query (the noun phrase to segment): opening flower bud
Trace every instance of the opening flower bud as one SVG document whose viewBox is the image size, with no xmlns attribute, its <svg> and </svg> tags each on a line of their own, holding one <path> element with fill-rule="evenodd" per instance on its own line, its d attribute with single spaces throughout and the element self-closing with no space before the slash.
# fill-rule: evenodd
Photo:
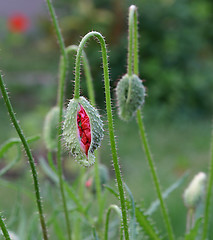
<svg viewBox="0 0 213 240">
<path fill-rule="evenodd" d="M 118 83 L 116 90 L 117 102 L 119 110 L 119 115 L 122 120 L 129 121 L 133 116 L 137 110 L 139 108 L 143 105 L 145 96 L 145 89 L 142 83 L 142 81 L 138 76 L 134 74 L 131 77 L 127 74 L 122 77 L 122 78 Z"/>
<path fill-rule="evenodd" d="M 103 136 L 104 132 L 103 127 L 103 123 L 98 112 L 83 96 L 78 99 L 71 99 L 69 103 L 66 111 L 64 123 L 63 128 L 63 137 L 65 144 L 67 148 L 79 163 L 84 166 L 89 166 L 93 164 L 95 160 L 94 151 L 100 146 Z"/>
<path fill-rule="evenodd" d="M 201 172 L 194 176 L 194 177 L 187 188 L 185 190 L 183 195 L 184 203 L 187 208 L 195 208 L 200 202 L 204 196 L 205 194 L 206 181 L 207 177 L 205 173 Z"/>
<path fill-rule="evenodd" d="M 56 106 L 52 108 L 51 109 L 47 114 L 45 118 L 43 131 L 44 141 L 47 149 L 51 151 L 55 151 L 57 148 L 57 138 L 58 126 L 59 112 L 59 108 Z"/>
</svg>

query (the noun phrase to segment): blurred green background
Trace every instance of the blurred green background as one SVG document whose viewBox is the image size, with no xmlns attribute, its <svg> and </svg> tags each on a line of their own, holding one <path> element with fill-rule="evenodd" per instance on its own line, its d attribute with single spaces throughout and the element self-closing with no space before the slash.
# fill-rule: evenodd
<svg viewBox="0 0 213 240">
<path fill-rule="evenodd" d="M 142 0 L 138 1 L 108 0 L 61 0 L 53 1 L 66 45 L 78 44 L 82 36 L 92 30 L 100 31 L 105 37 L 108 45 L 110 70 L 115 122 L 115 130 L 117 137 L 118 148 L 124 179 L 132 191 L 137 201 L 143 200 L 146 208 L 156 197 L 155 192 L 142 149 L 136 124 L 134 120 L 129 123 L 123 123 L 117 117 L 114 90 L 118 81 L 126 72 L 127 38 L 127 24 L 128 8 L 132 3 L 137 5 L 139 14 L 140 74 L 147 89 L 147 95 L 143 113 L 149 140 L 163 189 L 165 189 L 188 170 L 189 176 L 183 186 L 171 195 L 167 202 L 176 235 L 181 236 L 185 230 L 185 223 L 186 211 L 182 201 L 182 192 L 194 174 L 200 171 L 207 172 L 210 148 L 211 123 L 213 100 L 213 32 L 212 28 L 213 16 L 213 2 L 209 0 Z M 29 15 L 28 7 L 23 4 L 23 12 L 18 11 L 25 16 L 29 22 L 28 28 L 20 32 L 11 31 L 8 27 L 8 23 L 13 13 L 17 12 L 14 6 L 6 12 L 0 11 L 0 68 L 7 86 L 11 100 L 26 136 L 30 136 L 38 134 L 42 135 L 43 121 L 47 112 L 56 102 L 58 74 L 59 50 L 56 39 L 45 4 L 43 2 L 34 15 Z M 28 172 L 29 166 L 25 164 L 26 160 L 23 153 L 23 161 L 1 178 L 0 185 L 0 211 L 4 211 L 6 217 L 10 217 L 14 199 L 20 198 L 21 189 L 8 190 L 8 186 L 4 181 L 12 182 L 16 181 L 31 191 L 31 181 Z M 95 89 L 97 104 L 107 127 L 102 73 L 100 48 L 95 41 L 91 41 L 85 50 L 90 62 Z M 0 93 L 0 145 L 10 137 L 16 137 L 16 133 L 12 127 Z M 101 147 L 101 161 L 110 168 L 112 182 L 114 186 L 110 151 L 107 135 Z M 73 96 L 73 70 L 75 57 L 71 55 L 66 90 L 66 100 Z M 65 164 L 65 173 L 71 184 L 76 177 L 79 169 L 76 164 L 67 160 Z M 34 155 L 37 161 L 42 155 L 45 159 L 46 152 L 42 139 L 32 145 Z M 26 199 L 21 193 L 21 197 L 29 212 L 33 212 L 31 199 Z M 17 153 L 13 151 L 0 161 L 1 168 Z M 160 229 L 164 227 L 158 211 L 154 217 Z M 82 73 L 82 81 L 81 85 L 82 93 L 87 96 L 86 84 Z M 41 170 L 41 178 L 46 182 L 47 180 Z M 4 3 L 0 3 L 0 8 L 4 10 Z"/>
</svg>

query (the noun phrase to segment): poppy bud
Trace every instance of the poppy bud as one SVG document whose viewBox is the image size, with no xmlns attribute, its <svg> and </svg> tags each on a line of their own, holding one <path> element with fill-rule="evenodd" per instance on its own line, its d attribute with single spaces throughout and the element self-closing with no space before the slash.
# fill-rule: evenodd
<svg viewBox="0 0 213 240">
<path fill-rule="evenodd" d="M 52 108 L 51 109 L 47 114 L 45 118 L 43 131 L 44 141 L 46 145 L 46 148 L 51 151 L 55 151 L 57 148 L 57 138 L 58 126 L 59 112 L 59 108 L 56 106 Z"/>
<path fill-rule="evenodd" d="M 205 173 L 201 172 L 196 175 L 195 175 L 193 179 L 185 190 L 183 196 L 184 202 L 186 207 L 189 208 L 194 208 L 197 206 L 204 196 L 205 192 L 206 178 L 207 178 Z"/>
<path fill-rule="evenodd" d="M 76 98 L 71 99 L 66 110 L 65 119 L 63 127 L 63 136 L 66 147 L 80 164 L 87 167 L 93 164 L 95 160 L 94 151 L 100 146 L 103 136 L 104 132 L 103 127 L 103 123 L 98 112 L 84 97 L 79 97 L 81 98 L 75 99 Z"/>
<path fill-rule="evenodd" d="M 141 81 L 138 76 L 134 74 L 131 77 L 127 74 L 122 77 L 122 78 L 118 83 L 116 90 L 117 100 L 118 105 L 119 109 L 119 115 L 122 120 L 129 121 L 133 116 L 137 109 L 139 108 L 143 105 L 145 96 L 145 89 L 142 83 L 142 79 Z"/>
</svg>

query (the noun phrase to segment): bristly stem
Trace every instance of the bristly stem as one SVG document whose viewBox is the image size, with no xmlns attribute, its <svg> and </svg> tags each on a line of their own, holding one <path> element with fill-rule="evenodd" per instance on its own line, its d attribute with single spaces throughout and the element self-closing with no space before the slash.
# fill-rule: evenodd
<svg viewBox="0 0 213 240">
<path fill-rule="evenodd" d="M 95 107 L 95 95 L 93 83 L 92 79 L 91 72 L 88 59 L 84 51 L 83 52 L 83 59 L 82 59 L 84 71 L 85 76 L 86 80 L 87 87 L 89 100 L 90 100 L 91 104 Z M 99 209 L 99 215 L 98 219 L 100 223 L 102 220 L 102 213 L 101 208 L 103 201 L 101 193 L 101 186 L 99 174 L 99 162 L 98 149 L 96 152 L 96 160 L 94 165 L 95 173 L 95 178 L 96 192 L 98 201 Z M 71 45 L 67 47 L 66 50 L 67 55 L 73 51 L 77 52 L 78 48 L 79 47 L 75 45 Z"/>
<path fill-rule="evenodd" d="M 129 12 L 128 25 L 129 27 L 128 32 L 129 30 L 128 39 L 128 55 L 127 62 L 128 60 L 127 68 L 127 72 L 130 77 L 132 75 L 133 61 L 132 63 L 133 55 L 133 44 L 134 38 L 133 40 L 134 32 L 134 16 L 135 12 L 133 8 L 134 7 L 136 7 L 132 5 L 131 7 L 130 5 Z"/>
<path fill-rule="evenodd" d="M 159 198 L 161 209 L 166 227 L 167 229 L 169 239 L 172 240 L 174 239 L 173 231 L 167 210 L 166 206 L 163 199 L 159 180 L 156 171 L 154 162 L 152 158 L 147 139 L 143 122 L 141 111 L 139 108 L 137 111 L 137 121 L 140 133 L 141 138 L 147 159 L 155 186 L 158 198 Z M 132 5 L 129 9 L 129 34 L 133 35 L 128 37 L 130 42 L 131 39 L 131 43 L 129 42 L 129 46 L 128 50 L 133 56 L 131 55 L 133 59 L 133 73 L 137 75 L 139 75 L 139 67 L 138 46 L 138 37 L 137 10 L 136 6 Z M 132 68 L 132 60 L 128 59 L 128 69 Z M 128 52 L 128 57 L 129 59 L 130 55 Z"/>
<path fill-rule="evenodd" d="M 57 163 L 59 179 L 60 190 L 62 199 L 65 218 L 68 236 L 68 239 L 70 240 L 72 239 L 70 222 L 69 220 L 69 216 L 65 194 L 64 187 L 63 178 L 62 159 L 61 161 L 62 149 L 61 143 L 62 129 L 63 112 L 64 94 L 65 82 L 68 63 L 68 59 L 66 51 L 64 42 L 59 26 L 57 19 L 51 0 L 47 0 L 48 9 L 49 11 L 58 40 L 61 53 L 61 56 L 59 70 L 59 78 L 58 95 L 57 104 L 59 108 L 59 117 L 58 121 L 59 123 L 58 130 L 58 134 L 57 155 Z"/>
<path fill-rule="evenodd" d="M 11 240 L 10 235 L 9 237 L 9 233 L 3 219 L 0 213 L 0 226 L 3 234 L 5 238 L 5 240 Z"/>
<path fill-rule="evenodd" d="M 48 240 L 48 236 L 47 231 L 45 220 L 43 213 L 43 211 L 41 199 L 39 187 L 38 177 L 35 165 L 34 159 L 26 139 L 16 117 L 12 106 L 7 93 L 1 74 L 0 75 L 0 87 L 4 101 L 5 103 L 12 122 L 21 140 L 25 150 L 26 154 L 27 154 L 31 169 L 32 172 L 33 182 L 35 190 L 36 201 L 39 214 L 42 231 L 44 240 Z"/>
<path fill-rule="evenodd" d="M 209 223 L 209 219 L 211 198 L 212 193 L 213 179 L 213 131 L 212 129 L 211 146 L 211 155 L 209 167 L 208 179 L 207 188 L 206 199 L 204 213 L 204 222 L 203 227 L 202 240 L 206 240 L 207 239 L 207 235 Z"/>
<path fill-rule="evenodd" d="M 112 110 L 111 104 L 110 85 L 109 74 L 108 67 L 107 52 L 105 41 L 103 37 L 100 33 L 93 31 L 85 35 L 81 41 L 79 47 L 76 58 L 75 73 L 75 87 L 74 98 L 77 99 L 79 98 L 80 86 L 80 71 L 82 52 L 84 47 L 86 43 L 91 37 L 95 37 L 98 39 L 101 46 L 104 76 L 105 90 L 106 105 L 108 122 L 109 133 L 110 137 L 111 149 L 114 167 L 118 186 L 121 206 L 123 222 L 124 231 L 126 240 L 129 240 L 128 224 L 127 219 L 126 205 L 124 192 L 122 179 L 121 176 L 120 166 L 119 166 L 115 140 L 114 133 L 113 123 Z"/>
</svg>

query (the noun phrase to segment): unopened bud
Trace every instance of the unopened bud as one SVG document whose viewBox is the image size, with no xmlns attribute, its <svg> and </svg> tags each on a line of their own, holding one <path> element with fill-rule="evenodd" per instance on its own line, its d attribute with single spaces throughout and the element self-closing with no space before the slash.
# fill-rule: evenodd
<svg viewBox="0 0 213 240">
<path fill-rule="evenodd" d="M 185 190 L 183 196 L 184 202 L 186 207 L 189 208 L 195 208 L 200 202 L 204 196 L 205 195 L 205 191 L 206 181 L 207 177 L 205 173 L 201 172 L 194 176 L 194 177 L 187 188 Z"/>
<path fill-rule="evenodd" d="M 131 77 L 127 74 L 122 77 L 122 78 L 118 83 L 116 90 L 117 100 L 119 111 L 119 115 L 122 120 L 129 121 L 133 116 L 137 110 L 139 108 L 143 105 L 145 96 L 145 89 L 142 83 L 142 81 L 138 76 L 134 74 Z"/>
</svg>

